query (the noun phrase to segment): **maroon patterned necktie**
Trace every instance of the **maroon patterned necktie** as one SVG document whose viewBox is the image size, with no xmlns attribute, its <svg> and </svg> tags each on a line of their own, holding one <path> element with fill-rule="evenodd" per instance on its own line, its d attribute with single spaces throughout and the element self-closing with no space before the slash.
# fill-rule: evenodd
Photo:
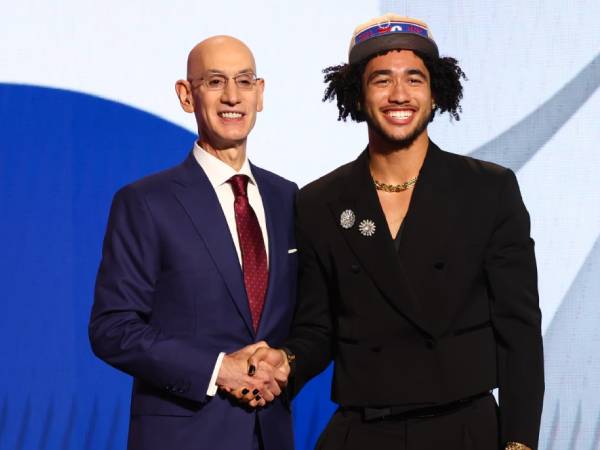
<svg viewBox="0 0 600 450">
<path fill-rule="evenodd" d="M 267 257 L 262 234 L 257 217 L 249 202 L 247 194 L 247 185 L 250 178 L 246 175 L 235 175 L 228 180 L 232 188 L 235 198 L 234 205 L 235 217 L 242 258 L 242 266 L 246 291 L 255 332 L 257 331 L 264 304 L 268 281 Z"/>
</svg>

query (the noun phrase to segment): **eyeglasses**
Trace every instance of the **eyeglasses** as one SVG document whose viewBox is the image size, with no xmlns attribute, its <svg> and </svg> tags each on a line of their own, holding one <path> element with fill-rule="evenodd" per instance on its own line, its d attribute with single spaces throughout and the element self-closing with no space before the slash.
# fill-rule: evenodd
<svg viewBox="0 0 600 450">
<path fill-rule="evenodd" d="M 249 91 L 253 89 L 260 78 L 257 78 L 255 74 L 250 72 L 248 73 L 242 73 L 232 77 L 228 77 L 222 74 L 211 74 L 194 80 L 190 80 L 190 83 L 197 81 L 208 90 L 215 91 L 223 90 L 228 86 L 229 79 L 233 79 L 238 89 Z"/>
</svg>

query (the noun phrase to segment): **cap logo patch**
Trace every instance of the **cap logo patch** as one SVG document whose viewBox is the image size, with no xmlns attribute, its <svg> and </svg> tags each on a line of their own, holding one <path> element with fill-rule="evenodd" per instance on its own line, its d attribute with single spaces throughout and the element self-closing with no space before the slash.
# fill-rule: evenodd
<svg viewBox="0 0 600 450">
<path fill-rule="evenodd" d="M 399 22 L 389 22 L 389 21 L 374 25 L 357 34 L 355 38 L 355 44 L 362 42 L 376 36 L 380 36 L 388 34 L 399 33 L 403 33 L 416 34 L 428 38 L 429 34 L 428 29 L 413 23 Z"/>
<path fill-rule="evenodd" d="M 435 58 L 439 58 L 439 52 L 428 25 L 420 20 L 391 13 L 387 13 L 382 16 L 372 19 L 356 27 L 351 38 L 348 53 L 348 63 L 353 64 L 379 52 L 400 49 L 418 51 Z"/>
</svg>

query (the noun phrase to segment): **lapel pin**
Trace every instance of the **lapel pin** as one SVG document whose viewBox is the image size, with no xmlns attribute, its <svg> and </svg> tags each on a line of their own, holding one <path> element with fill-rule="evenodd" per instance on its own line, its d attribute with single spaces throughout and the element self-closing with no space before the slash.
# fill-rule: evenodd
<svg viewBox="0 0 600 450">
<path fill-rule="evenodd" d="M 374 222 L 370 219 L 366 219 L 361 221 L 358 228 L 359 228 L 360 233 L 364 236 L 368 237 L 373 236 L 376 230 L 376 226 Z"/>
<path fill-rule="evenodd" d="M 354 224 L 356 219 L 353 211 L 349 209 L 345 209 L 341 214 L 340 219 L 340 224 L 342 228 L 347 229 L 351 228 Z"/>
</svg>

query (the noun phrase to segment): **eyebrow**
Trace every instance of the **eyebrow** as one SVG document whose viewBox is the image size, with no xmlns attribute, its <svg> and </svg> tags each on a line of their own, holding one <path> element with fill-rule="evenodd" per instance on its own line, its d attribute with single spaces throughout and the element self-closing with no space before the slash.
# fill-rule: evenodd
<svg viewBox="0 0 600 450">
<path fill-rule="evenodd" d="M 377 70 L 371 73 L 368 78 L 367 82 L 372 80 L 374 77 L 382 75 L 385 76 L 389 76 L 393 75 L 393 71 L 389 69 L 380 69 L 382 70 Z M 416 68 L 405 69 L 404 73 L 407 75 L 417 75 L 423 77 L 424 79 L 428 79 L 427 75 L 421 70 Z"/>
<path fill-rule="evenodd" d="M 213 74 L 226 75 L 224 71 L 217 69 L 209 69 L 208 68 L 207 73 Z M 246 68 L 237 72 L 235 75 L 245 74 L 246 73 L 250 73 L 254 74 L 254 70 L 251 68 Z"/>
<path fill-rule="evenodd" d="M 368 76 L 367 81 L 370 81 L 377 76 L 384 75 L 392 75 L 392 71 L 388 69 L 380 69 L 382 70 L 378 70 L 374 71 Z"/>
<path fill-rule="evenodd" d="M 408 75 L 417 75 L 423 77 L 424 79 L 428 79 L 427 75 L 421 70 L 420 69 L 412 68 L 414 69 L 409 69 L 407 72 Z"/>
</svg>

